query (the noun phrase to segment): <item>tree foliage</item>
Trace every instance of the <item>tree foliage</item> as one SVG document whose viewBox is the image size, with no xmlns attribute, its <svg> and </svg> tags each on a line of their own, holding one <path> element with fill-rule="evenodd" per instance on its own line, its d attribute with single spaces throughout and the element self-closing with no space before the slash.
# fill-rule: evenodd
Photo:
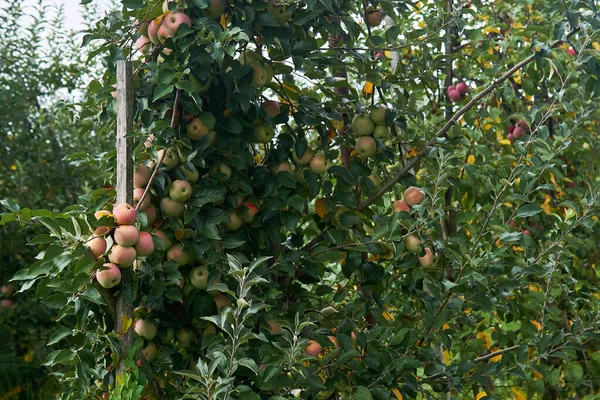
<svg viewBox="0 0 600 400">
<path fill-rule="evenodd" d="M 218 10 L 219 1 L 193 0 L 170 2 L 123 0 L 123 10 L 106 15 L 84 38 L 84 44 L 99 41 L 106 68 L 103 80 L 90 83 L 91 98 L 81 113 L 82 123 L 108 133 L 114 131 L 116 60 L 134 59 L 134 158 L 141 171 L 158 173 L 148 186 L 138 182 L 138 198 L 147 189 L 153 207 L 139 206 L 137 227 L 153 233 L 154 252 L 121 270 L 122 282 L 114 288 L 104 289 L 95 276 L 114 248 L 98 260 L 85 248 L 95 228 L 108 226 L 108 233 L 99 233 L 111 247 L 116 219 L 109 213 L 97 220 L 93 213 L 110 208 L 116 194 L 108 188 L 93 190 L 62 213 L 28 215 L 14 206 L 2 221 L 41 222 L 49 231 L 29 242 L 42 250 L 34 264 L 13 277 L 57 312 L 57 319 L 75 318 L 72 325 L 55 332 L 46 365 L 71 365 L 63 379 L 70 384 L 63 398 L 95 397 L 105 392 L 116 399 L 147 397 L 216 399 L 347 398 L 363 399 L 442 398 L 597 398 L 600 369 L 598 350 L 600 292 L 597 287 L 598 167 L 597 157 L 599 52 L 597 11 L 593 2 L 536 2 L 438 1 L 413 3 L 334 0 L 271 3 L 236 0 Z M 139 39 L 143 21 L 163 25 L 163 42 Z M 132 344 L 125 339 L 139 321 L 159 327 L 157 336 L 139 330 Z M 191 198 L 177 202 L 173 182 L 191 181 Z M 191 22 L 165 34 L 168 19 L 183 12 Z M 368 137 L 378 121 L 374 154 L 356 136 Z M 209 275 L 205 286 L 194 281 L 193 272 L 205 265 Z M 315 155 L 308 167 L 300 160 L 309 146 Z M 114 158 L 103 155 L 109 177 L 114 174 Z M 136 309 L 133 315 L 120 313 L 123 302 Z M 377 114 L 375 103 L 386 105 L 383 116 Z M 281 112 L 268 112 L 276 99 Z M 384 23 L 376 23 L 380 11 L 387 15 Z"/>
</svg>

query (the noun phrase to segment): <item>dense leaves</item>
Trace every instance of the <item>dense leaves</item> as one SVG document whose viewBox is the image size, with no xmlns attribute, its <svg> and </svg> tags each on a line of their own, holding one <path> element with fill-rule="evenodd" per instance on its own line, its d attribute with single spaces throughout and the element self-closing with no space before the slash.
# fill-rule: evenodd
<svg viewBox="0 0 600 400">
<path fill-rule="evenodd" d="M 57 215 L 27 214 L 11 203 L 2 220 L 38 221 L 50 231 L 33 242 L 46 245 L 35 264 L 15 275 L 61 318 L 74 317 L 73 331 L 58 331 L 51 340 L 55 343 L 70 337 L 74 344 L 50 354 L 45 364 L 73 366 L 63 379 L 74 383 L 63 398 L 91 397 L 107 391 L 115 398 L 151 397 L 216 399 L 345 398 L 367 399 L 440 398 L 448 394 L 457 398 L 564 398 L 597 394 L 600 370 L 598 348 L 600 294 L 597 285 L 598 176 L 597 143 L 598 22 L 594 3 L 453 2 L 367 4 L 355 1 L 308 1 L 286 4 L 237 0 L 219 8 L 219 1 L 171 1 L 123 1 L 123 10 L 108 15 L 86 34 L 86 41 L 101 39 L 107 70 L 102 83 L 94 81 L 84 117 L 107 130 L 114 126 L 113 86 L 117 59 L 135 59 L 134 157 L 143 172 L 158 171 L 149 188 L 152 207 L 140 206 L 137 227 L 153 233 L 155 251 L 122 270 L 125 277 L 117 288 L 105 290 L 94 277 L 103 260 L 95 260 L 84 247 L 96 227 L 115 227 L 111 214 L 98 220 L 93 212 L 111 208 L 115 192 L 102 188 L 80 197 L 77 205 Z M 139 319 L 158 327 L 157 337 L 139 331 L 132 345 L 122 339 Z M 119 315 L 121 300 L 135 307 L 135 315 Z M 182 200 L 177 188 L 186 179 L 193 189 Z M 375 144 L 376 150 L 358 143 L 358 135 Z M 386 104 L 387 111 L 378 116 L 374 103 Z M 148 180 L 140 178 L 135 188 L 142 193 Z M 389 19 L 377 24 L 380 11 L 379 5 Z M 315 155 L 303 161 L 307 148 Z M 209 277 L 195 274 L 205 267 Z M 114 162 L 105 166 L 113 174 Z"/>
</svg>

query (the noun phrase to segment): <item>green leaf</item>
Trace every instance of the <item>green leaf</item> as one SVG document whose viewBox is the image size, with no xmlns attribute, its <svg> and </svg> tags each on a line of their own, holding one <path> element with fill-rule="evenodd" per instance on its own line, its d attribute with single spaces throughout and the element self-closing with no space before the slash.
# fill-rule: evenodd
<svg viewBox="0 0 600 400">
<path fill-rule="evenodd" d="M 63 339 L 72 335 L 73 333 L 72 329 L 68 328 L 61 328 L 53 334 L 49 340 L 47 344 L 49 346 L 57 343 Z"/>
<path fill-rule="evenodd" d="M 528 204 L 521 206 L 518 210 L 516 216 L 524 218 L 532 216 L 537 214 L 541 212 L 542 208 L 537 204 Z"/>
<path fill-rule="evenodd" d="M 153 98 L 153 102 L 155 102 L 163 97 L 164 97 L 172 93 L 174 88 L 174 85 L 159 84 L 155 89 L 154 91 Z"/>
<path fill-rule="evenodd" d="M 354 400 L 372 400 L 372 396 L 368 388 L 367 388 L 363 386 L 359 386 L 356 391 L 356 392 L 353 397 Z"/>
<path fill-rule="evenodd" d="M 81 298 L 82 297 L 96 304 L 101 305 L 105 305 L 105 303 L 97 289 L 93 287 L 91 287 L 81 294 Z"/>
</svg>

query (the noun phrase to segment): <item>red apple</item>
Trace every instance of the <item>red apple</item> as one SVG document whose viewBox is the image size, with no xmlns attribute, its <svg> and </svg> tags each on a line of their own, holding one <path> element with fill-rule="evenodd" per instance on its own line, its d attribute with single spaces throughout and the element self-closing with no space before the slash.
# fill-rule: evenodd
<svg viewBox="0 0 600 400">
<path fill-rule="evenodd" d="M 272 172 L 275 174 L 277 174 L 281 172 L 286 172 L 291 173 L 291 166 L 289 162 L 282 162 L 272 167 Z"/>
<path fill-rule="evenodd" d="M 280 104 L 278 101 L 269 100 L 262 102 L 262 106 L 267 112 L 271 118 L 274 118 L 281 113 Z"/>
<path fill-rule="evenodd" d="M 137 242 L 139 238 L 139 232 L 137 228 L 133 225 L 123 225 L 116 228 L 114 232 L 114 238 L 116 243 L 123 246 L 134 246 Z"/>
<path fill-rule="evenodd" d="M 412 206 L 421 204 L 425 198 L 425 192 L 419 188 L 415 187 L 410 187 L 406 189 L 403 196 L 404 200 L 408 206 L 412 207 Z"/>
<path fill-rule="evenodd" d="M 133 181 L 133 188 L 145 188 L 149 181 L 151 176 L 151 171 L 146 165 L 140 164 L 135 167 Z"/>
<path fill-rule="evenodd" d="M 244 202 L 243 204 L 242 202 L 241 219 L 242 221 L 249 224 L 252 223 L 255 216 L 258 212 L 259 210 L 257 206 L 252 203 L 248 202 Z"/>
<path fill-rule="evenodd" d="M 322 349 L 321 345 L 315 340 L 309 340 L 309 345 L 306 347 L 305 352 L 310 355 L 314 357 L 319 357 L 317 356 L 321 353 Z"/>
<path fill-rule="evenodd" d="M 313 173 L 318 174 L 322 174 L 326 172 L 327 172 L 330 167 L 330 162 L 326 159 L 324 154 L 322 153 L 318 153 L 313 156 L 310 162 L 310 169 Z"/>
<path fill-rule="evenodd" d="M 452 90 L 448 92 L 448 95 L 450 99 L 452 102 L 456 102 L 460 100 L 461 98 L 461 97 L 460 93 L 456 90 Z"/>
<path fill-rule="evenodd" d="M 419 262 L 422 267 L 425 268 L 435 267 L 437 265 L 438 257 L 436 254 L 434 254 L 430 248 L 425 248 L 426 255 L 419 257 Z"/>
<path fill-rule="evenodd" d="M 176 262 L 179 266 L 183 266 L 188 264 L 192 261 L 192 257 L 188 252 L 184 250 L 183 245 L 178 243 L 170 247 L 167 252 L 167 258 L 168 260 Z"/>
<path fill-rule="evenodd" d="M 218 293 L 213 299 L 216 305 L 218 312 L 221 312 L 222 309 L 230 304 L 230 303 L 227 297 L 221 293 Z"/>
<path fill-rule="evenodd" d="M 108 258 L 110 262 L 118 265 L 122 268 L 126 268 L 132 266 L 135 259 L 137 255 L 135 248 L 118 245 L 113 245 L 109 251 Z"/>
<path fill-rule="evenodd" d="M 456 85 L 456 91 L 458 91 L 461 96 L 464 96 L 468 91 L 468 87 L 465 82 L 460 82 L 460 83 Z"/>
<path fill-rule="evenodd" d="M 164 197 L 166 198 L 161 199 L 160 206 L 163 216 L 164 217 L 180 217 L 184 214 L 185 208 L 185 204 L 177 202 L 169 197 Z"/>
<path fill-rule="evenodd" d="M 367 158 L 374 155 L 376 153 L 377 147 L 376 141 L 372 137 L 368 136 L 362 136 L 357 139 L 355 146 L 355 151 L 358 158 L 363 159 Z"/>
<path fill-rule="evenodd" d="M 405 212 L 410 213 L 410 207 L 405 201 L 401 200 L 398 200 L 394 202 L 393 206 L 394 212 Z"/>
<path fill-rule="evenodd" d="M 148 29 L 148 36 L 150 40 L 153 44 L 158 45 L 160 42 L 158 36 L 158 31 L 159 29 L 162 25 L 162 17 L 160 17 L 149 22 Z"/>
<path fill-rule="evenodd" d="M 191 22 L 190 17 L 181 11 L 173 11 L 166 15 L 163 20 L 163 25 L 168 34 L 172 36 L 176 33 L 177 29 L 183 24 L 184 24 L 191 28 Z"/>
<path fill-rule="evenodd" d="M 134 207 L 138 207 L 137 206 L 145 190 L 144 188 L 134 188 L 133 193 Z M 138 208 L 139 210 L 143 211 L 147 208 L 150 203 L 151 195 L 148 193 L 144 199 L 142 203 Z"/>
<path fill-rule="evenodd" d="M 131 225 L 135 224 L 136 220 L 137 214 L 136 210 L 130 205 L 126 203 L 121 203 L 114 208 L 112 213 L 115 217 L 116 223 L 119 225 Z"/>
<path fill-rule="evenodd" d="M 292 158 L 297 165 L 301 165 L 301 166 L 309 164 L 313 157 L 313 152 L 310 146 L 307 146 L 304 152 L 300 158 L 296 155 L 296 153 L 295 149 L 292 149 Z"/>
<path fill-rule="evenodd" d="M 380 25 L 383 19 L 383 17 L 382 13 L 380 9 L 376 9 L 372 6 L 368 6 L 364 17 L 366 25 L 369 27 L 375 27 Z"/>
<path fill-rule="evenodd" d="M 107 243 L 104 237 L 100 236 L 99 236 L 90 240 L 85 244 L 96 258 L 99 258 L 103 256 L 107 249 Z"/>
<path fill-rule="evenodd" d="M 148 222 L 148 226 L 150 226 L 155 222 L 157 215 L 157 210 L 155 206 L 151 204 L 149 204 L 144 211 L 146 214 Z"/>
<path fill-rule="evenodd" d="M 157 237 L 163 242 L 165 250 L 166 249 L 168 249 L 172 247 L 173 243 L 172 241 L 167 234 L 163 231 L 159 230 L 155 230 L 152 235 Z"/>
<path fill-rule="evenodd" d="M 154 245 L 152 237 L 150 233 L 142 231 L 143 232 L 139 232 L 139 238 L 135 246 L 137 256 L 147 256 L 151 254 L 154 250 Z"/>
</svg>

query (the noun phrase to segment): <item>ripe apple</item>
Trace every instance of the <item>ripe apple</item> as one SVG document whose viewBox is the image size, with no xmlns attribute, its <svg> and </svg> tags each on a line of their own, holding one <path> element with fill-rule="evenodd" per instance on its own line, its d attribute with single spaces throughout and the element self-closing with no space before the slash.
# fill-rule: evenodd
<svg viewBox="0 0 600 400">
<path fill-rule="evenodd" d="M 577 53 L 574 48 L 572 48 L 572 47 L 568 49 L 567 52 L 570 56 L 575 57 L 577 56 Z"/>
<path fill-rule="evenodd" d="M 90 240 L 85 244 L 96 258 L 99 258 L 103 256 L 107 249 L 107 243 L 104 237 L 100 236 L 99 236 Z"/>
<path fill-rule="evenodd" d="M 378 125 L 385 125 L 386 114 L 387 112 L 387 107 L 384 105 L 379 105 L 373 108 L 372 108 L 370 113 L 370 117 L 373 122 Z"/>
<path fill-rule="evenodd" d="M 218 293 L 213 299 L 216 305 L 218 312 L 221 312 L 222 309 L 230 304 L 228 298 L 224 295 L 222 293 Z"/>
<path fill-rule="evenodd" d="M 199 177 L 199 172 L 197 168 L 193 165 L 189 166 L 185 164 L 181 165 L 180 169 L 183 174 L 184 175 L 186 180 L 191 183 L 195 183 L 198 181 Z"/>
<path fill-rule="evenodd" d="M 508 133 L 513 133 L 513 132 L 515 128 L 515 126 L 511 124 L 512 125 L 509 125 L 507 129 Z"/>
<path fill-rule="evenodd" d="M 183 266 L 188 264 L 192 261 L 192 257 L 188 252 L 184 250 L 183 245 L 178 243 L 170 247 L 167 252 L 167 260 L 176 262 L 179 266 Z"/>
<path fill-rule="evenodd" d="M 150 342 L 149 342 L 147 346 L 142 350 L 142 352 L 144 359 L 147 363 L 152 363 L 156 358 L 158 354 L 158 349 L 154 343 Z"/>
<path fill-rule="evenodd" d="M 233 210 L 228 213 L 229 219 L 229 221 L 224 222 L 224 226 L 228 229 L 231 230 L 235 230 L 239 229 L 242 225 L 243 221 L 242 220 L 235 210 Z"/>
<path fill-rule="evenodd" d="M 171 198 L 177 202 L 182 203 L 186 201 L 191 197 L 192 193 L 192 188 L 191 184 L 187 181 L 183 180 L 174 180 L 170 185 L 169 190 L 169 194 Z"/>
<path fill-rule="evenodd" d="M 409 234 L 405 239 L 405 246 L 406 250 L 412 253 L 416 254 L 420 253 L 422 241 L 418 238 L 418 236 L 414 234 Z"/>
<path fill-rule="evenodd" d="M 14 309 L 16 306 L 12 300 L 8 299 L 3 299 L 1 300 L 0 301 L 0 309 Z"/>
<path fill-rule="evenodd" d="M 161 199 L 160 206 L 163 216 L 164 217 L 180 217 L 184 214 L 185 210 L 185 203 L 180 203 L 168 197 L 164 197 L 166 198 Z"/>
<path fill-rule="evenodd" d="M 172 148 L 167 149 L 162 149 L 158 151 L 158 161 L 162 158 L 165 153 L 164 158 L 162 161 L 162 165 L 165 170 L 169 171 L 173 169 L 178 163 L 178 155 L 176 150 Z"/>
<path fill-rule="evenodd" d="M 376 153 L 377 147 L 376 141 L 372 137 L 368 136 L 360 136 L 356 142 L 355 149 L 356 154 L 358 158 L 363 159 L 372 156 Z"/>
<path fill-rule="evenodd" d="M 375 127 L 375 123 L 373 121 L 368 115 L 358 114 L 353 118 L 352 123 L 352 128 L 354 133 L 359 136 L 366 136 L 370 135 L 373 131 Z"/>
<path fill-rule="evenodd" d="M 191 22 L 190 17 L 181 11 L 175 11 L 171 12 L 164 17 L 163 22 L 164 28 L 170 36 L 174 35 L 179 27 L 184 24 L 191 28 Z"/>
<path fill-rule="evenodd" d="M 202 139 L 205 135 L 210 135 L 210 142 L 209 140 L 210 145 L 214 145 L 216 140 L 216 134 L 214 130 L 209 129 L 203 124 L 199 118 L 195 118 L 188 123 L 186 130 L 187 136 L 192 140 L 197 141 Z"/>
<path fill-rule="evenodd" d="M 411 210 L 409 205 L 403 200 L 398 200 L 394 202 L 393 206 L 394 212 L 405 212 L 410 213 Z"/>
<path fill-rule="evenodd" d="M 211 0 L 210 2 L 210 6 L 206 9 L 202 10 L 204 16 L 214 19 L 219 18 L 224 13 L 227 6 L 226 0 Z"/>
<path fill-rule="evenodd" d="M 1 292 L 3 296 L 7 297 L 11 297 L 15 294 L 16 290 L 15 286 L 14 286 L 10 284 L 6 285 L 3 285 L 1 289 Z"/>
<path fill-rule="evenodd" d="M 253 138 L 255 143 L 269 143 L 273 139 L 274 135 L 274 131 L 273 127 L 269 124 L 265 122 L 256 125 L 254 131 L 254 136 Z"/>
<path fill-rule="evenodd" d="M 137 334 L 141 337 L 149 341 L 153 339 L 156 335 L 158 331 L 157 327 L 151 320 L 140 319 L 135 322 L 134 329 Z"/>
<path fill-rule="evenodd" d="M 273 16 L 277 22 L 277 23 L 281 25 L 285 23 L 290 19 L 293 12 L 287 11 L 287 5 L 277 5 L 269 3 L 266 10 L 269 14 Z"/>
<path fill-rule="evenodd" d="M 139 238 L 139 232 L 135 225 L 123 225 L 116 228 L 114 232 L 114 238 L 116 243 L 120 245 L 129 247 L 134 246 L 137 242 Z"/>
<path fill-rule="evenodd" d="M 368 6 L 365 15 L 365 22 L 368 27 L 375 27 L 380 25 L 383 19 L 383 17 L 382 13 L 380 9 L 375 9 L 372 5 Z"/>
<path fill-rule="evenodd" d="M 255 216 L 258 212 L 259 210 L 257 206 L 252 203 L 248 202 L 243 202 L 241 206 L 242 206 L 241 219 L 243 222 L 248 224 L 252 223 Z"/>
<path fill-rule="evenodd" d="M 456 102 L 460 100 L 461 98 L 461 97 L 460 93 L 456 90 L 449 90 L 448 92 L 448 96 L 452 102 Z"/>
<path fill-rule="evenodd" d="M 151 176 L 151 171 L 146 165 L 140 164 L 135 167 L 133 181 L 133 188 L 145 188 L 149 181 Z"/>
<path fill-rule="evenodd" d="M 437 265 L 438 257 L 436 254 L 434 254 L 430 248 L 425 248 L 426 255 L 419 257 L 419 262 L 422 267 L 425 268 L 435 267 Z"/>
<path fill-rule="evenodd" d="M 271 118 L 274 118 L 281 113 L 280 105 L 280 102 L 271 100 L 267 100 L 262 103 L 262 106 L 267 112 Z"/>
<path fill-rule="evenodd" d="M 468 91 L 468 87 L 465 82 L 460 82 L 460 83 L 456 85 L 456 91 L 458 91 L 461 96 L 464 96 Z"/>
<path fill-rule="evenodd" d="M 515 139 L 519 139 L 525 135 L 525 132 L 521 127 L 517 126 L 513 129 L 512 136 Z"/>
<path fill-rule="evenodd" d="M 321 353 L 322 349 L 321 345 L 315 340 L 309 340 L 309 345 L 305 348 L 305 353 L 314 357 L 319 357 L 317 356 Z"/>
<path fill-rule="evenodd" d="M 154 250 L 154 245 L 152 237 L 150 233 L 142 231 L 143 232 L 139 232 L 139 238 L 137 242 L 134 246 L 136 250 L 137 256 L 147 256 L 151 254 Z"/>
<path fill-rule="evenodd" d="M 96 270 L 96 278 L 99 284 L 106 289 L 110 289 L 116 286 L 120 283 L 121 279 L 121 273 L 120 268 L 116 265 L 112 263 L 104 263 L 103 267 L 109 268 L 104 270 Z"/>
<path fill-rule="evenodd" d="M 391 133 L 391 128 L 384 125 L 376 125 L 373 132 L 373 137 L 376 139 L 384 140 L 390 137 Z"/>
<path fill-rule="evenodd" d="M 180 329 L 177 333 L 177 339 L 179 344 L 184 348 L 189 346 L 194 339 L 194 333 L 187 329 Z"/>
<path fill-rule="evenodd" d="M 323 174 L 323 173 L 327 172 L 330 167 L 330 163 L 328 159 L 327 161 L 323 153 L 316 153 L 312 158 L 310 162 L 310 169 L 313 173 L 318 174 Z"/>
<path fill-rule="evenodd" d="M 137 213 L 135 209 L 130 205 L 126 203 L 122 203 L 113 208 L 113 214 L 118 225 L 131 225 L 135 224 Z"/>
<path fill-rule="evenodd" d="M 153 20 L 149 22 L 148 29 L 148 36 L 150 40 L 153 44 L 158 45 L 160 42 L 158 36 L 158 31 L 159 29 L 162 25 L 162 17 L 154 19 Z"/>
<path fill-rule="evenodd" d="M 419 188 L 415 187 L 408 187 L 404 192 L 403 198 L 407 205 L 412 207 L 412 206 L 421 204 L 425 198 L 425 192 Z"/>
<path fill-rule="evenodd" d="M 331 336 L 327 336 L 327 337 L 331 342 L 334 346 L 335 348 L 339 348 L 339 344 L 337 338 L 335 336 L 329 335 Z"/>
<path fill-rule="evenodd" d="M 150 49 L 151 42 L 149 38 L 145 36 L 141 35 L 136 41 L 135 44 L 135 48 L 142 53 L 147 53 Z"/>
<path fill-rule="evenodd" d="M 108 256 L 109 261 L 117 265 L 122 268 L 127 268 L 132 266 L 135 259 L 137 255 L 136 251 L 134 247 L 129 247 L 118 245 L 113 245 L 110 250 Z"/>
<path fill-rule="evenodd" d="M 195 267 L 192 271 L 190 275 L 190 284 L 197 289 L 202 290 L 206 290 L 208 287 L 208 279 L 209 273 L 208 269 L 206 265 L 200 265 L 202 266 Z"/>
<path fill-rule="evenodd" d="M 167 234 L 163 231 L 159 230 L 155 230 L 152 234 L 161 240 L 163 244 L 165 249 L 168 249 L 172 247 L 173 243 L 172 241 Z"/>
<path fill-rule="evenodd" d="M 155 206 L 151 204 L 149 204 L 144 211 L 146 214 L 148 222 L 148 226 L 151 226 L 156 220 L 157 214 L 157 210 Z"/>
<path fill-rule="evenodd" d="M 304 152 L 300 158 L 296 155 L 296 152 L 294 148 L 292 151 L 292 158 L 297 165 L 301 165 L 301 166 L 309 164 L 311 160 L 313 157 L 313 152 L 310 146 L 307 146 Z"/>
<path fill-rule="evenodd" d="M 292 172 L 290 163 L 286 161 L 278 164 L 272 167 L 272 172 L 275 174 L 277 174 L 284 171 L 290 173 Z"/>
<path fill-rule="evenodd" d="M 134 207 L 138 207 L 137 206 L 139 202 L 142 197 L 145 190 L 144 188 L 134 188 L 133 193 Z M 141 204 L 138 209 L 142 211 L 147 210 L 145 209 L 149 206 L 151 197 L 149 193 L 148 193 Z"/>
<path fill-rule="evenodd" d="M 158 39 L 161 44 L 165 44 L 163 43 L 169 38 L 173 36 L 167 32 L 163 23 L 159 28 L 157 33 Z"/>
</svg>

